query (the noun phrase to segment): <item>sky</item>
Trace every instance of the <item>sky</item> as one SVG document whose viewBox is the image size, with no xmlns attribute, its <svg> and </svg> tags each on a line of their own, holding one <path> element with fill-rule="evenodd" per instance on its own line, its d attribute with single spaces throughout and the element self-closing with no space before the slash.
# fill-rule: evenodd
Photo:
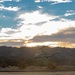
<svg viewBox="0 0 75 75">
<path fill-rule="evenodd" d="M 75 0 L 0 0 L 0 46 L 8 46 L 17 47 L 26 46 L 30 47 L 35 46 L 44 46 L 42 45 L 53 47 L 64 47 L 75 48 Z"/>
</svg>

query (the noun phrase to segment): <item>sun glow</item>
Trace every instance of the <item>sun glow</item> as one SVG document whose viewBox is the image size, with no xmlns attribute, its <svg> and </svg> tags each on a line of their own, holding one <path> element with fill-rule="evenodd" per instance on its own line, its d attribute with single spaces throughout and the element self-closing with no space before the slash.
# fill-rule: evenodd
<svg viewBox="0 0 75 75">
<path fill-rule="evenodd" d="M 75 43 L 68 43 L 64 42 L 60 42 L 59 41 L 58 46 L 63 47 L 71 48 L 75 48 Z"/>
<path fill-rule="evenodd" d="M 44 43 L 38 42 L 40 43 L 30 43 L 26 44 L 27 47 L 31 47 L 40 46 L 46 46 L 53 47 L 57 47 L 57 42 L 42 42 Z"/>
<path fill-rule="evenodd" d="M 39 11 L 28 12 L 24 12 L 17 15 L 16 20 L 18 19 L 20 20 L 19 23 L 15 29 L 11 28 L 2 28 L 0 32 L 1 32 L 0 35 L 0 39 L 3 39 L 1 43 L 4 45 L 11 45 L 9 44 L 13 45 L 11 44 L 15 45 L 13 44 L 14 42 L 16 46 L 30 46 L 28 47 L 37 46 L 41 46 L 43 45 L 55 47 L 58 46 L 62 45 L 60 46 L 66 46 L 63 44 L 59 44 L 57 43 L 58 39 L 52 41 L 52 39 L 51 39 L 47 41 L 46 42 L 44 38 L 40 38 L 44 40 L 41 42 L 42 41 L 36 42 L 37 41 L 39 40 L 35 40 L 35 42 L 34 44 L 33 39 L 36 35 L 36 37 L 39 36 L 49 36 L 51 37 L 52 35 L 57 33 L 63 29 L 66 29 L 70 27 L 71 29 L 71 27 L 75 27 L 75 21 L 64 19 L 59 17 L 59 16 L 43 13 L 41 12 L 43 11 L 37 10 Z M 65 35 L 69 34 L 73 34 L 69 32 L 70 33 L 66 33 Z M 73 47 L 74 47 L 74 44 L 70 45 Z M 59 18 L 61 19 L 56 21 L 56 19 L 59 19 Z M 13 41 L 8 41 L 11 40 Z M 62 41 L 61 39 L 60 42 Z M 4 40 L 5 39 L 7 40 Z M 15 39 L 17 40 L 14 40 Z"/>
</svg>

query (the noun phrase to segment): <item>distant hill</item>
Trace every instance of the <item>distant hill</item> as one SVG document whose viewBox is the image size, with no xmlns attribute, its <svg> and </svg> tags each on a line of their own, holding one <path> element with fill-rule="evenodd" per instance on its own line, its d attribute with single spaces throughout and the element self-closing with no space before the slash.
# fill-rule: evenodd
<svg viewBox="0 0 75 75">
<path fill-rule="evenodd" d="M 0 49 L 0 65 L 2 66 L 5 64 L 2 65 L 2 63 L 7 63 L 8 65 L 10 65 L 11 64 L 13 67 L 14 64 L 12 63 L 16 63 L 17 66 L 18 62 L 24 62 L 22 61 L 23 59 L 25 63 L 27 59 L 32 59 L 31 61 L 29 60 L 28 61 L 30 65 L 33 61 L 38 60 L 35 62 L 41 63 L 42 61 L 45 65 L 47 62 L 47 61 L 57 63 L 59 65 L 75 65 L 75 48 L 66 48 L 58 47 L 52 48 L 45 46 L 31 47 L 19 47 L 21 48 L 11 47 L 1 46 Z M 10 64 L 9 64 L 8 63 L 10 62 L 8 61 L 12 61 L 10 63 Z"/>
</svg>

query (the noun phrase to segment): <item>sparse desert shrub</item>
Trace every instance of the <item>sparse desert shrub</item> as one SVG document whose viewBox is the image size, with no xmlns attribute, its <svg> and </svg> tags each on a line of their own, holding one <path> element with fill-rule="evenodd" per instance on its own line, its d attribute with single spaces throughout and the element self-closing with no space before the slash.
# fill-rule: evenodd
<svg viewBox="0 0 75 75">
<path fill-rule="evenodd" d="M 47 65 L 47 69 L 52 70 L 58 70 L 58 65 L 55 63 L 50 63 L 50 61 Z"/>
</svg>

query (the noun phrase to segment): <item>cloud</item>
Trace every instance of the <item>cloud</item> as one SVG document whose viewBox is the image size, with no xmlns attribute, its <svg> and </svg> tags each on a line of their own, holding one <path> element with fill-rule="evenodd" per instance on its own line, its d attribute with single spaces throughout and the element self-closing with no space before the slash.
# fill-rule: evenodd
<svg viewBox="0 0 75 75">
<path fill-rule="evenodd" d="M 70 16 L 75 15 L 75 11 L 73 10 L 67 10 L 67 12 L 63 15 L 66 16 Z"/>
<path fill-rule="evenodd" d="M 16 2 L 20 2 L 22 0 L 15 0 Z"/>
<path fill-rule="evenodd" d="M 74 23 L 75 21 L 68 20 L 63 18 L 61 18 L 58 16 L 48 14 L 44 14 L 40 12 L 42 11 L 34 11 L 32 12 L 24 12 L 18 15 L 17 19 L 19 19 L 18 29 L 21 31 L 19 34 L 15 34 L 18 36 L 26 37 L 30 36 L 32 38 L 37 35 L 50 35 L 57 32 L 62 29 L 64 29 L 70 27 L 74 27 L 75 25 Z M 53 20 L 56 19 L 59 18 L 59 20 L 57 21 Z"/>
<path fill-rule="evenodd" d="M 54 2 L 52 4 L 64 3 L 72 2 L 72 0 L 49 0 L 49 2 Z"/>
<path fill-rule="evenodd" d="M 11 1 L 13 0 L 0 0 L 0 2 Z"/>
<path fill-rule="evenodd" d="M 62 18 L 61 18 L 58 16 L 41 13 L 41 11 L 34 11 L 32 12 L 25 12 L 21 13 L 16 16 L 17 17 L 16 20 L 18 19 L 19 21 L 19 23 L 18 23 L 16 28 L 15 29 L 11 28 L 2 28 L 0 31 L 0 40 L 4 39 L 5 41 L 5 39 L 8 40 L 9 41 L 4 42 L 3 45 L 4 45 L 5 42 L 5 46 L 6 45 L 9 44 L 9 45 L 13 44 L 13 42 L 15 43 L 16 41 L 20 39 L 23 43 L 23 46 L 32 45 L 29 43 L 37 43 L 36 45 L 40 44 L 37 42 L 41 42 L 40 45 L 45 44 L 49 45 L 48 44 L 52 41 L 53 42 L 62 42 L 67 41 L 68 43 L 68 41 L 72 42 L 71 38 L 69 38 L 71 39 L 67 38 L 67 36 L 72 37 L 72 39 L 74 38 L 71 36 L 75 36 L 70 34 L 70 33 L 67 32 L 72 32 L 72 34 L 74 34 L 73 31 L 71 31 L 74 30 L 75 29 L 69 30 L 71 29 L 67 29 L 66 28 L 70 28 L 71 27 L 75 27 L 75 21 L 69 20 Z M 15 42 L 14 41 L 12 42 L 12 41 L 9 43 L 8 43 L 11 38 L 12 40 L 17 39 Z M 56 18 L 60 18 L 60 20 L 56 21 L 53 19 L 58 19 Z M 66 29 L 65 31 L 62 29 Z M 20 44 L 22 44 L 21 42 Z M 17 43 L 16 44 L 17 46 Z M 7 44 L 6 43 L 7 42 Z"/>
<path fill-rule="evenodd" d="M 61 30 L 58 32 L 51 35 L 48 35 L 36 36 L 31 40 L 34 42 L 50 42 L 48 41 L 53 42 L 62 42 L 75 43 L 74 38 L 75 40 L 75 27 L 70 27 L 72 28 L 69 28 Z"/>
<path fill-rule="evenodd" d="M 0 0 L 1 3 L 6 2 L 11 2 L 12 1 L 19 2 L 21 0 Z"/>
<path fill-rule="evenodd" d="M 20 25 L 19 29 L 22 33 L 21 34 L 26 36 L 30 36 L 28 40 L 29 41 L 31 41 L 25 45 L 27 46 L 31 46 L 44 45 L 49 45 L 50 43 L 51 46 L 55 46 L 55 47 L 59 44 L 56 42 L 64 42 L 63 38 L 59 38 L 61 39 L 57 38 L 56 39 L 53 37 L 58 36 L 60 35 L 54 34 L 61 31 L 62 30 L 64 31 L 61 32 L 64 32 L 66 31 L 62 29 L 64 29 L 68 28 L 75 27 L 74 21 L 75 23 L 75 21 L 70 20 L 62 18 L 61 18 L 58 16 L 46 14 L 44 14 L 39 11 L 35 11 L 30 13 L 29 12 L 25 12 L 24 14 L 24 12 L 21 14 L 19 14 L 18 19 L 20 19 L 19 24 Z M 58 18 L 60 19 L 56 21 L 53 19 L 56 19 Z M 64 37 L 65 41 L 67 38 L 68 37 Z M 70 41 L 68 40 L 66 41 L 72 42 L 74 41 Z M 63 34 L 61 37 L 64 36 Z M 52 41 L 53 44 L 51 44 Z M 61 34 L 63 33 L 59 33 Z"/>
<path fill-rule="evenodd" d="M 57 17 L 57 16 L 45 14 L 42 14 L 41 11 L 34 11 L 30 13 L 28 12 L 23 13 L 19 15 L 18 19 L 22 20 L 20 21 L 21 23 L 27 25 L 25 24 L 32 23 L 36 23 L 44 21 L 48 21 L 53 19 Z"/>
<path fill-rule="evenodd" d="M 37 26 L 42 25 L 48 22 L 46 21 L 44 21 L 42 22 L 35 23 L 35 25 L 39 25 Z"/>
<path fill-rule="evenodd" d="M 71 48 L 75 48 L 75 43 L 64 42 L 60 42 L 59 41 L 58 46 L 63 47 Z"/>
<path fill-rule="evenodd" d="M 0 42 L 0 46 L 5 46 L 3 45 L 8 46 L 17 47 L 24 46 L 25 42 L 25 41 L 20 40 L 22 39 L 12 39 L 6 40 L 8 39 L 4 39 L 2 40 L 1 38 Z"/>
<path fill-rule="evenodd" d="M 18 36 L 15 38 L 14 35 L 15 34 L 21 32 L 17 29 L 7 28 L 2 28 L 0 31 L 0 39 L 12 39 L 17 39 L 18 37 Z"/>
<path fill-rule="evenodd" d="M 37 7 L 41 9 L 44 7 L 38 5 Z"/>
<path fill-rule="evenodd" d="M 9 6 L 10 7 L 6 7 L 2 5 L 0 6 L 0 10 L 4 10 L 13 11 L 17 11 L 21 8 L 17 7 L 13 7 Z"/>
<path fill-rule="evenodd" d="M 64 3 L 72 2 L 72 0 L 35 0 L 36 4 L 38 2 L 52 2 L 52 4 Z"/>
<path fill-rule="evenodd" d="M 34 0 L 36 3 L 41 1 L 39 0 Z"/>
<path fill-rule="evenodd" d="M 28 40 L 31 37 L 30 34 L 33 35 L 30 33 L 30 31 L 27 30 L 25 27 L 22 28 L 21 26 L 20 28 L 12 29 L 12 28 L 3 28 L 0 30 L 0 39 L 7 39 L 8 41 L 9 39 L 24 39 L 24 40 Z M 24 28 L 24 29 L 23 29 Z M 29 34 L 28 34 L 29 33 Z"/>
<path fill-rule="evenodd" d="M 1 31 L 1 33 L 5 33 L 9 35 L 13 35 L 12 34 L 20 32 L 18 29 L 6 28 L 2 28 Z"/>
</svg>

